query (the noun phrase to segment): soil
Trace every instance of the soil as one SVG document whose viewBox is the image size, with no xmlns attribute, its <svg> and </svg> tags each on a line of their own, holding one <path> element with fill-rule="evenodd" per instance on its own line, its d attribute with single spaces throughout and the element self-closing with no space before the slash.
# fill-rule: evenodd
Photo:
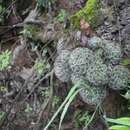
<svg viewBox="0 0 130 130">
<path fill-rule="evenodd" d="M 20 0 L 13 1 L 15 2 L 1 1 L 7 10 L 4 14 L 4 22 L 0 24 L 0 52 L 7 50 L 7 49 L 11 51 L 11 64 L 9 68 L 4 70 L 0 71 L 0 112 L 5 112 L 5 114 L 0 121 L 0 130 L 42 130 L 59 106 L 64 100 L 73 83 L 63 83 L 58 80 L 55 76 L 53 72 L 53 64 L 58 52 L 57 53 L 56 43 L 59 42 L 59 39 L 66 43 L 68 43 L 67 46 L 70 50 L 78 46 L 86 46 L 86 42 L 91 36 L 96 35 L 102 38 L 102 39 L 114 41 L 120 44 L 124 53 L 124 57 L 130 57 L 130 0 L 100 0 L 104 9 L 105 13 L 105 17 L 103 23 L 94 30 L 90 29 L 87 33 L 83 30 L 79 30 L 72 28 L 70 23 L 68 17 L 73 14 L 77 11 L 84 7 L 86 0 L 58 0 L 54 3 L 49 6 L 43 8 L 38 11 L 38 16 L 36 11 L 35 13 L 36 1 L 32 0 L 27 2 Z M 128 115 L 129 111 L 127 105 L 127 100 L 117 92 L 113 90 L 109 90 L 109 93 L 102 105 L 102 111 L 101 116 L 98 111 L 94 119 L 85 130 L 107 130 L 108 126 L 102 117 L 104 113 L 108 117 L 114 118 Z M 77 128 L 73 120 L 75 112 L 79 110 L 87 111 L 88 110 L 91 114 L 95 111 L 95 107 L 89 105 L 84 103 L 78 95 L 71 105 L 63 122 L 62 130 L 79 130 L 83 129 L 82 125 Z M 42 59 L 46 61 L 48 65 L 48 68 L 45 68 L 44 73 L 40 75 L 35 72 L 34 65 L 36 59 Z M 22 35 L 21 32 L 25 29 L 27 25 L 36 25 L 40 28 L 40 32 L 36 32 L 31 36 L 27 37 Z M 56 17 L 60 9 L 66 10 L 67 14 L 65 21 L 61 23 L 57 21 Z M 60 116 L 58 116 L 54 122 L 49 130 L 57 130 Z M 78 43 L 74 42 L 78 39 Z M 54 97 L 58 97 L 57 101 Z M 30 20 L 29 22 L 27 18 Z M 65 32 L 69 32 L 66 34 Z"/>
</svg>

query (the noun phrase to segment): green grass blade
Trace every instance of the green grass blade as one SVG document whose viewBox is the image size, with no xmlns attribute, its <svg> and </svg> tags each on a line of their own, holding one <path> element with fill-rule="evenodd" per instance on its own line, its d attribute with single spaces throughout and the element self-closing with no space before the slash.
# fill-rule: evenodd
<svg viewBox="0 0 130 130">
<path fill-rule="evenodd" d="M 111 130 L 130 130 L 130 127 L 121 125 L 115 125 L 113 126 L 112 126 L 108 129 Z"/>
<path fill-rule="evenodd" d="M 107 121 L 113 123 L 121 125 L 128 126 L 130 127 L 130 118 L 128 117 L 123 117 L 121 118 L 113 119 L 109 118 L 105 118 Z"/>
<path fill-rule="evenodd" d="M 69 106 L 70 106 L 70 104 L 78 93 L 80 92 L 78 91 L 80 91 L 84 88 L 82 88 L 78 89 L 77 91 L 75 91 L 66 104 L 61 115 L 59 126 L 59 130 L 60 130 L 62 122 L 64 118 Z"/>
<path fill-rule="evenodd" d="M 79 86 L 81 82 L 78 82 L 77 84 L 72 87 L 69 93 L 62 104 L 61 105 L 52 117 L 48 124 L 47 124 L 43 130 L 47 130 L 48 128 L 56 117 L 62 109 L 72 95 Z"/>
</svg>

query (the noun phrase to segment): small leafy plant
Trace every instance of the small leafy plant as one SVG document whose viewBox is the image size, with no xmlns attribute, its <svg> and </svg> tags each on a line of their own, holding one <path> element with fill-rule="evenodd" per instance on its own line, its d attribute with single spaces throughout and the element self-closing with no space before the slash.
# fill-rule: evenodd
<svg viewBox="0 0 130 130">
<path fill-rule="evenodd" d="M 109 127 L 109 130 L 130 130 L 130 117 L 123 117 L 115 119 L 107 118 L 106 119 L 107 121 L 114 124 L 116 125 L 111 125 L 113 126 Z"/>
<path fill-rule="evenodd" d="M 41 75 L 44 71 L 46 68 L 46 64 L 44 60 L 39 59 L 38 58 L 35 62 L 34 68 L 37 74 Z"/>
<path fill-rule="evenodd" d="M 52 107 L 55 108 L 58 106 L 59 106 L 60 100 L 61 99 L 57 96 L 53 96 L 52 101 Z M 45 98 L 48 98 L 49 96 L 49 89 L 47 88 L 42 88 L 40 91 L 40 95 Z"/>
<path fill-rule="evenodd" d="M 60 22 L 64 22 L 66 15 L 66 11 L 63 9 L 61 9 L 57 17 L 58 21 Z"/>
<path fill-rule="evenodd" d="M 3 111 L 0 111 L 0 127 L 4 121 L 5 121 L 7 113 Z"/>
<path fill-rule="evenodd" d="M 89 121 L 91 118 L 91 116 L 88 111 L 85 111 L 79 110 L 75 112 L 74 117 L 74 123 L 76 127 L 77 128 L 81 128 L 82 126 L 86 126 Z"/>
<path fill-rule="evenodd" d="M 46 98 L 49 97 L 49 92 L 48 88 L 46 89 L 42 89 L 40 90 L 40 94 L 41 96 Z"/>
<path fill-rule="evenodd" d="M 6 51 L 1 53 L 0 56 L 0 70 L 3 70 L 8 68 L 11 60 L 11 51 L 6 50 Z"/>
<path fill-rule="evenodd" d="M 28 103 L 25 110 L 26 113 L 31 113 L 33 109 L 32 108 Z"/>
<path fill-rule="evenodd" d="M 23 36 L 27 37 L 32 38 L 32 33 L 31 35 L 30 29 L 29 31 L 26 27 L 24 30 L 20 32 Z"/>
<path fill-rule="evenodd" d="M 54 96 L 53 98 L 52 105 L 53 108 L 59 105 L 60 101 L 60 98 L 58 96 Z"/>
</svg>

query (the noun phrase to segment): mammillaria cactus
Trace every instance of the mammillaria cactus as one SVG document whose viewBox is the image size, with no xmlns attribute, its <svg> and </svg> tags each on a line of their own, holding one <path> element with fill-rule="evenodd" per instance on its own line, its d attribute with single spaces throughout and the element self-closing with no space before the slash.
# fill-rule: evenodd
<svg viewBox="0 0 130 130">
<path fill-rule="evenodd" d="M 104 46 L 103 41 L 102 39 L 96 36 L 93 37 L 89 39 L 91 40 L 88 40 L 88 46 L 92 49 L 96 49 Z"/>
<path fill-rule="evenodd" d="M 114 63 L 114 64 L 117 63 L 115 64 L 119 63 L 122 57 L 121 47 L 119 45 L 115 45 L 117 44 L 111 42 L 105 41 L 106 43 L 104 49 L 104 54 L 106 62 L 107 63 L 111 63 L 109 64 Z"/>
<path fill-rule="evenodd" d="M 92 86 L 92 87 L 85 89 L 81 90 L 79 93 L 83 101 L 88 104 L 93 105 L 97 105 L 102 102 L 105 97 L 106 97 L 107 93 L 106 89 L 102 89 L 97 87 Z"/>
<path fill-rule="evenodd" d="M 69 64 L 71 69 L 74 74 L 78 74 L 76 73 L 81 74 L 85 74 L 88 67 L 93 61 L 94 59 L 94 55 L 92 51 L 87 48 L 83 48 L 79 47 L 75 49 L 74 49 L 70 55 Z"/>
<path fill-rule="evenodd" d="M 111 72 L 110 76 L 110 80 L 109 84 L 110 88 L 117 90 L 126 89 L 128 86 L 128 82 L 130 78 L 130 73 L 128 69 L 123 66 L 119 65 L 118 65 L 114 67 Z"/>
<path fill-rule="evenodd" d="M 96 63 L 91 64 L 88 68 L 86 75 L 86 79 L 92 84 L 96 86 L 104 85 L 108 83 L 108 69 L 106 65 L 102 63 L 97 61 Z"/>
<path fill-rule="evenodd" d="M 74 73 L 72 73 L 71 76 L 71 80 L 73 84 L 76 84 L 77 81 L 81 80 L 85 81 L 86 80 L 84 76 L 81 74 L 76 73 L 78 74 Z"/>
<path fill-rule="evenodd" d="M 70 52 L 67 50 L 63 50 L 57 58 L 56 58 L 54 66 L 54 70 L 56 75 L 62 82 L 66 82 L 70 80 L 70 73 L 71 73 L 69 68 L 68 59 L 69 61 Z"/>
</svg>

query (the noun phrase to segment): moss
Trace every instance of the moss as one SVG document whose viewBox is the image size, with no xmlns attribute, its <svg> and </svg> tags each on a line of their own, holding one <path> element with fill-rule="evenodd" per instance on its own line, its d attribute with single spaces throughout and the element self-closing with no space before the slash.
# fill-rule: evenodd
<svg viewBox="0 0 130 130">
<path fill-rule="evenodd" d="M 77 28 L 79 28 L 80 22 L 80 21 L 82 18 L 86 20 L 93 28 L 97 26 L 97 23 L 94 21 L 96 21 L 99 14 L 100 5 L 98 0 L 88 0 L 84 8 L 83 8 L 70 17 L 70 20 L 73 25 Z"/>
</svg>

